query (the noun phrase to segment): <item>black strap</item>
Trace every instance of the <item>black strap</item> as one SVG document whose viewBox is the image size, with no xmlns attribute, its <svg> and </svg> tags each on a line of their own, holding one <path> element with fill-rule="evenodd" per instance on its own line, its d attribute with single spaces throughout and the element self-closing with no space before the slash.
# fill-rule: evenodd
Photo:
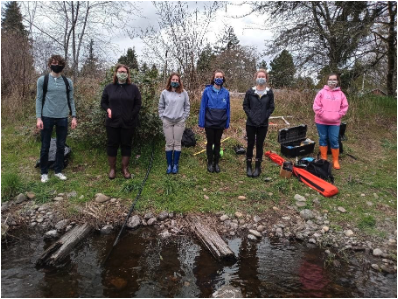
<svg viewBox="0 0 398 299">
<path fill-rule="evenodd" d="M 43 111 L 45 99 L 48 88 L 49 74 L 44 75 L 43 90 L 42 107 L 42 111 Z M 66 88 L 67 97 L 69 110 L 71 115 L 72 113 L 70 101 L 70 86 L 68 81 L 66 77 L 62 75 L 62 78 L 65 84 Z M 42 112 L 40 113 L 42 114 Z"/>
</svg>

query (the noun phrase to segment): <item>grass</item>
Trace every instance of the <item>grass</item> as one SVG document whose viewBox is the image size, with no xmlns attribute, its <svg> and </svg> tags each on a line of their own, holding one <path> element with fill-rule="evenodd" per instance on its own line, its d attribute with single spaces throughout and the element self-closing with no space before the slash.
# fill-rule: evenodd
<svg viewBox="0 0 398 299">
<path fill-rule="evenodd" d="M 195 153 L 204 148 L 205 137 L 203 132 L 197 132 L 198 142 L 196 148 L 184 148 L 181 155 L 180 171 L 178 175 L 165 175 L 166 166 L 163 140 L 156 141 L 153 167 L 139 201 L 136 206 L 139 212 L 169 210 L 177 213 L 200 212 L 223 212 L 231 214 L 238 211 L 255 215 L 270 212 L 275 205 L 282 211 L 289 205 L 294 205 L 294 197 L 296 193 L 307 196 L 307 206 L 302 208 L 312 208 L 312 199 L 317 197 L 321 202 L 321 209 L 328 211 L 331 227 L 337 229 L 345 229 L 347 223 L 353 227 L 357 227 L 365 234 L 381 236 L 392 232 L 381 232 L 376 228 L 387 218 L 393 219 L 396 226 L 397 190 L 397 161 L 396 100 L 388 98 L 371 97 L 367 98 L 349 98 L 350 109 L 348 114 L 344 119 L 347 123 L 347 141 L 343 142 L 345 152 L 341 156 L 341 171 L 333 171 L 335 182 L 340 192 L 332 198 L 325 198 L 295 179 L 279 179 L 279 168 L 265 158 L 263 162 L 263 173 L 259 179 L 247 178 L 245 174 L 245 157 L 236 155 L 233 148 L 237 143 L 244 145 L 245 117 L 242 107 L 242 99 L 233 99 L 231 104 L 232 110 L 231 128 L 225 132 L 223 138 L 230 137 L 229 141 L 223 142 L 224 155 L 220 162 L 221 174 L 207 173 L 205 153 L 194 156 Z M 56 193 L 76 191 L 78 196 L 70 200 L 74 204 L 81 204 L 92 200 L 96 193 L 100 192 L 113 197 L 122 198 L 127 206 L 136 195 L 145 175 L 151 151 L 151 145 L 144 146 L 141 150 L 141 155 L 138 159 L 133 154 L 130 170 L 135 176 L 132 180 L 125 181 L 120 174 L 120 160 L 118 164 L 117 179 L 110 181 L 107 177 L 108 170 L 106 152 L 105 148 L 95 148 L 84 142 L 68 137 L 67 143 L 72 149 L 72 155 L 68 166 L 64 171 L 69 180 L 62 182 L 53 177 L 53 172 L 50 172 L 50 181 L 46 184 L 41 184 L 39 170 L 34 167 L 40 151 L 40 140 L 34 132 L 35 116 L 17 121 L 2 122 L 2 201 L 10 199 L 20 191 L 33 191 L 36 195 L 37 201 L 41 203 L 49 201 Z M 313 95 L 281 92 L 275 95 L 276 109 L 274 116 L 290 115 L 294 117 L 288 119 L 292 126 L 303 123 L 308 125 L 307 136 L 318 142 L 317 132 L 313 119 L 312 105 Z M 280 146 L 277 142 L 277 131 L 285 126 L 270 126 L 264 150 L 273 150 L 280 154 Z M 197 112 L 197 104 L 193 103 L 189 124 L 196 132 Z M 348 212 L 343 214 L 335 209 L 339 206 L 344 207 Z M 245 196 L 247 200 L 238 200 L 241 195 Z M 264 177 L 270 177 L 271 181 L 265 182 Z M 75 209 L 71 206 L 70 210 L 73 214 Z M 357 158 L 353 159 L 347 153 Z"/>
</svg>

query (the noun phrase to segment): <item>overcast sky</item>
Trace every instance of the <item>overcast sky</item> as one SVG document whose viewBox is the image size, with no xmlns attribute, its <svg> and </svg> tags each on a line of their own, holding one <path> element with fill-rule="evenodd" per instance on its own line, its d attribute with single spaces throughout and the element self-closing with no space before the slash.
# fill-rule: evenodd
<svg viewBox="0 0 398 299">
<path fill-rule="evenodd" d="M 228 2 L 226 8 L 219 9 L 214 22 L 211 26 L 208 38 L 211 43 L 216 41 L 218 36 L 225 25 L 233 26 L 235 33 L 240 41 L 240 45 L 245 46 L 254 46 L 257 50 L 258 54 L 262 54 L 265 49 L 264 46 L 264 41 L 267 39 L 271 39 L 272 35 L 269 31 L 265 30 L 264 25 L 265 16 L 257 16 L 253 14 L 242 18 L 236 18 L 236 16 L 241 16 L 250 11 L 250 6 L 246 4 L 244 5 L 239 5 L 240 2 Z M 152 25 L 156 27 L 157 23 L 157 18 L 156 11 L 152 3 L 153 2 L 136 2 L 136 5 L 141 11 L 142 18 L 135 18 L 130 23 L 131 28 L 145 27 Z M 145 47 L 141 39 L 137 38 L 132 39 L 126 36 L 120 35 L 113 38 L 113 42 L 119 47 L 121 53 L 125 53 L 129 47 L 135 47 L 136 52 L 138 55 L 139 62 L 145 61 L 145 58 L 143 54 L 144 47 Z M 116 61 L 120 55 L 115 52 L 113 59 Z M 208 3 L 210 2 L 197 2 L 199 5 Z M 270 60 L 266 57 L 262 57 L 260 59 Z M 196 6 L 196 2 L 192 2 L 192 6 Z M 248 29 L 250 28 L 262 28 L 260 29 Z"/>
</svg>

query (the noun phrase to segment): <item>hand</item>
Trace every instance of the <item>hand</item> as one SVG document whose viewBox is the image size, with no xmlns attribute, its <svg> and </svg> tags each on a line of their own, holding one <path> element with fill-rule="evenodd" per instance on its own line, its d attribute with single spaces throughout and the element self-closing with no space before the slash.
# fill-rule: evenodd
<svg viewBox="0 0 398 299">
<path fill-rule="evenodd" d="M 43 130 L 44 126 L 42 121 L 40 117 L 39 119 L 38 117 L 36 127 L 38 130 Z"/>
<path fill-rule="evenodd" d="M 71 129 L 75 129 L 77 126 L 77 119 L 76 118 L 72 118 L 71 127 Z"/>
<path fill-rule="evenodd" d="M 107 109 L 108 117 L 111 118 L 112 118 L 112 113 L 110 108 Z"/>
<path fill-rule="evenodd" d="M 205 130 L 203 129 L 205 128 L 199 127 L 201 126 L 198 126 L 198 130 L 201 131 Z"/>
</svg>

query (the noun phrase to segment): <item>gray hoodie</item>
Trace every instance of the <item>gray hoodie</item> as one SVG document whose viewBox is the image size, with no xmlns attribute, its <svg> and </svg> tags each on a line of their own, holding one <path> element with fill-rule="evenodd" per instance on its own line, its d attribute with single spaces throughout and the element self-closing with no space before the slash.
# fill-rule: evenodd
<svg viewBox="0 0 398 299">
<path fill-rule="evenodd" d="M 181 93 L 178 93 L 166 90 L 163 90 L 161 94 L 158 107 L 159 117 L 162 118 L 164 117 L 172 122 L 176 122 L 182 119 L 184 120 L 188 118 L 190 111 L 190 104 L 188 94 L 184 89 Z"/>
</svg>

